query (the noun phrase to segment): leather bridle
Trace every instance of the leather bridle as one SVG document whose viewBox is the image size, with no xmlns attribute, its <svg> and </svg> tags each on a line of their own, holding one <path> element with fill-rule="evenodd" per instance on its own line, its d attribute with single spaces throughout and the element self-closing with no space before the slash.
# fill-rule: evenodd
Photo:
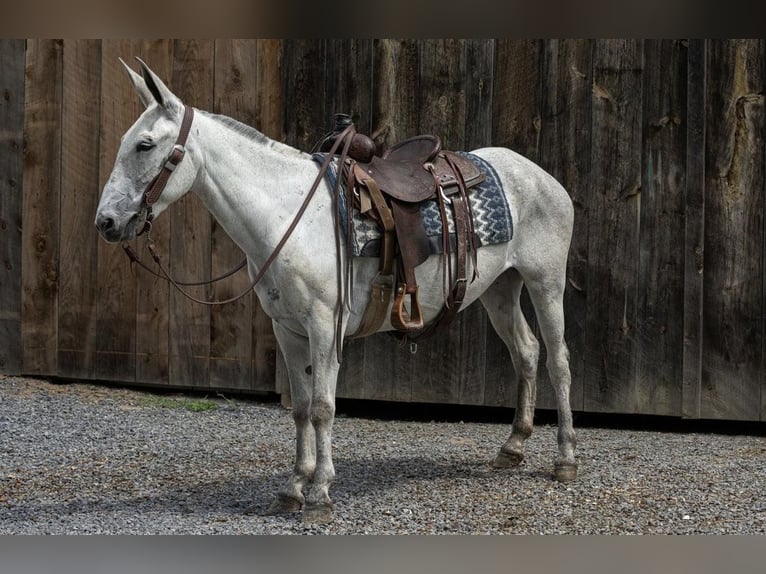
<svg viewBox="0 0 766 574">
<path fill-rule="evenodd" d="M 161 196 L 172 174 L 185 156 L 186 151 L 185 147 L 194 116 L 194 108 L 190 106 L 185 106 L 184 114 L 179 134 L 169 155 L 163 163 L 161 170 L 147 186 L 143 194 L 139 221 L 143 219 L 143 224 L 137 235 L 150 232 L 153 218 L 152 207 Z"/>
</svg>

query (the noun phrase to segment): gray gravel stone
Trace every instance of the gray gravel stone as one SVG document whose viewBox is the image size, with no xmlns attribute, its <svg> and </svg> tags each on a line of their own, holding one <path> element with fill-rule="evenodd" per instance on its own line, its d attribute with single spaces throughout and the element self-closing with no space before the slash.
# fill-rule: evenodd
<svg viewBox="0 0 766 574">
<path fill-rule="evenodd" d="M 766 530 L 766 440 L 763 436 L 578 428 L 579 480 L 561 485 L 550 478 L 556 447 L 556 426 L 540 425 L 527 443 L 525 460 L 517 470 L 495 470 L 488 464 L 510 430 L 508 424 L 484 423 L 389 421 L 339 415 L 334 428 L 334 456 L 338 480 L 331 490 L 337 512 L 333 524 L 319 526 L 303 525 L 298 514 L 274 517 L 262 515 L 292 466 L 294 435 L 291 414 L 276 403 L 215 398 L 197 413 L 190 409 L 198 398 L 179 395 L 157 397 L 152 393 L 86 384 L 59 384 L 27 378 L 0 376 L 0 534 L 564 534 L 638 533 L 653 534 L 763 534 Z"/>
</svg>

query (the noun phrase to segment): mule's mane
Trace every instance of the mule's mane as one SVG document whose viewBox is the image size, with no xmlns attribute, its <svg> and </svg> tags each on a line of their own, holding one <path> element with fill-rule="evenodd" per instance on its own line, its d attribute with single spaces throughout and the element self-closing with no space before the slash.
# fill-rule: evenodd
<svg viewBox="0 0 766 574">
<path fill-rule="evenodd" d="M 210 118 L 249 140 L 257 144 L 273 148 L 286 153 L 293 153 L 297 155 L 306 155 L 302 151 L 272 139 L 253 127 L 227 116 L 203 111 L 202 113 Z"/>
</svg>

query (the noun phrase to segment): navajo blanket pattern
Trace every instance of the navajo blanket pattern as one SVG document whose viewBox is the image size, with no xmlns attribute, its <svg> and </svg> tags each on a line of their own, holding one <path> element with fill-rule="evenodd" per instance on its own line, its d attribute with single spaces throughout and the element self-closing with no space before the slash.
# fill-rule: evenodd
<svg viewBox="0 0 766 574">
<path fill-rule="evenodd" d="M 467 152 L 457 152 L 476 163 L 486 177 L 484 181 L 468 190 L 468 198 L 474 218 L 475 232 L 478 246 L 507 242 L 512 239 L 513 227 L 511 212 L 497 173 L 491 165 L 481 158 Z M 353 256 L 370 257 L 379 257 L 381 244 L 381 231 L 376 222 L 360 213 L 356 208 L 352 208 L 352 235 L 351 242 Z M 431 200 L 422 203 L 420 207 L 422 220 L 433 254 L 442 252 L 442 219 L 436 200 Z M 345 234 L 347 229 L 348 213 L 346 198 L 345 181 L 341 179 L 341 205 L 340 210 L 342 225 Z M 337 176 L 337 161 L 327 171 L 328 182 L 333 189 Z M 447 206 L 447 224 L 454 244 L 454 222 L 451 208 Z M 312 157 L 320 165 L 326 156 L 322 153 L 316 153 Z"/>
</svg>

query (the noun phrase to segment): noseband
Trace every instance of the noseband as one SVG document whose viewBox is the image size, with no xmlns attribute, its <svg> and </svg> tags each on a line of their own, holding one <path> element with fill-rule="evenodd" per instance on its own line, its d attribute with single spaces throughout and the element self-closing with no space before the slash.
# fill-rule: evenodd
<svg viewBox="0 0 766 574">
<path fill-rule="evenodd" d="M 190 130 L 194 115 L 194 109 L 190 106 L 185 106 L 184 114 L 179 134 L 175 143 L 169 155 L 164 162 L 160 171 L 145 189 L 142 199 L 141 212 L 144 223 L 137 235 L 150 231 L 153 218 L 152 208 L 163 192 L 171 175 L 183 159 L 186 153 L 185 146 Z"/>
</svg>

